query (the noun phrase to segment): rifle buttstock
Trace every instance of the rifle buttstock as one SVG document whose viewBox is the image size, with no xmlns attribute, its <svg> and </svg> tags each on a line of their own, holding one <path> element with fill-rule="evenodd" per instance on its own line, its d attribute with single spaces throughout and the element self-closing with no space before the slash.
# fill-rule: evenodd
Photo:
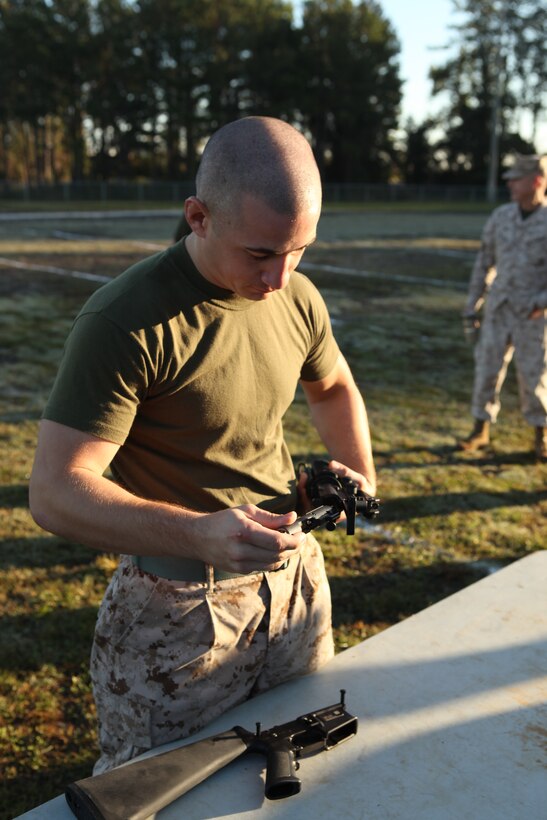
<svg viewBox="0 0 547 820">
<path fill-rule="evenodd" d="M 144 820 L 165 807 L 241 755 L 247 750 L 248 744 L 234 729 L 206 739 L 119 767 L 103 774 L 81 780 L 68 786 L 65 793 L 69 807 L 78 820 Z"/>
</svg>

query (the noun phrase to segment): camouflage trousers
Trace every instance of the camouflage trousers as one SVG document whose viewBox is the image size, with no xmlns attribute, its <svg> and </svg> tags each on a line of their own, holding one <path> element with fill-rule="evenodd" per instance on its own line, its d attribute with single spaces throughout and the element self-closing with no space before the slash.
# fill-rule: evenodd
<svg viewBox="0 0 547 820">
<path fill-rule="evenodd" d="M 101 753 L 93 774 L 104 772 L 153 747 L 191 735 L 230 708 L 297 675 L 313 672 L 333 657 L 330 592 L 319 545 L 310 534 L 299 557 L 291 559 L 287 568 L 278 572 L 252 574 L 209 583 L 171 581 L 141 571 L 124 555 L 106 592 L 98 616 L 91 659 L 91 675 L 98 716 Z"/>
<path fill-rule="evenodd" d="M 475 349 L 475 375 L 471 410 L 474 418 L 495 422 L 500 409 L 500 395 L 509 364 L 514 357 L 522 412 L 529 424 L 542 427 L 547 426 L 547 312 L 538 319 L 521 318 L 514 313 L 507 303 L 486 314 L 481 327 L 480 337 Z"/>
</svg>

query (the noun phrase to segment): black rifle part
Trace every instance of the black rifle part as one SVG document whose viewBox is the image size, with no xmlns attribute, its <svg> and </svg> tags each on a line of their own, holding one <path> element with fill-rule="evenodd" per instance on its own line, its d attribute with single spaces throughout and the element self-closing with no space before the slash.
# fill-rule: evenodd
<svg viewBox="0 0 547 820">
<path fill-rule="evenodd" d="M 260 724 L 251 732 L 239 726 L 208 738 L 70 784 L 65 793 L 69 807 L 78 820 L 145 820 L 245 753 L 255 752 L 266 756 L 266 773 L 265 796 L 273 801 L 300 793 L 302 783 L 296 775 L 299 758 L 331 749 L 355 735 L 357 731 L 358 719 L 347 712 L 345 706 L 345 690 L 341 690 L 340 702 L 336 704 L 302 716 L 268 730 L 262 730 Z"/>
<path fill-rule="evenodd" d="M 292 524 L 281 530 L 292 535 L 301 531 L 306 533 L 320 526 L 324 526 L 329 530 L 334 530 L 338 520 L 344 512 L 346 516 L 346 535 L 353 535 L 355 530 L 356 513 L 370 519 L 374 518 L 380 513 L 380 499 L 369 495 L 361 491 L 357 483 L 348 477 L 341 477 L 328 468 L 328 462 L 323 460 L 315 460 L 311 466 L 299 465 L 299 472 L 307 473 L 306 491 L 311 503 L 318 506 L 299 518 Z"/>
</svg>

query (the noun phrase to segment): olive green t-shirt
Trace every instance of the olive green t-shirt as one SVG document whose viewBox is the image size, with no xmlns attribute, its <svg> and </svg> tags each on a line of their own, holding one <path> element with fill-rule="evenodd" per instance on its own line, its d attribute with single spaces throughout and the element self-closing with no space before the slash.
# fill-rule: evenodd
<svg viewBox="0 0 547 820">
<path fill-rule="evenodd" d="M 206 512 L 251 502 L 279 512 L 295 508 L 294 470 L 283 435 L 282 417 L 293 400 L 298 379 L 313 381 L 325 377 L 334 367 L 338 353 L 324 302 L 310 280 L 295 272 L 285 288 L 256 303 L 217 287 L 201 277 L 182 242 L 133 266 L 93 294 L 78 315 L 68 338 L 60 368 L 43 417 L 121 445 L 111 465 L 115 480 L 140 497 L 171 502 Z"/>
</svg>

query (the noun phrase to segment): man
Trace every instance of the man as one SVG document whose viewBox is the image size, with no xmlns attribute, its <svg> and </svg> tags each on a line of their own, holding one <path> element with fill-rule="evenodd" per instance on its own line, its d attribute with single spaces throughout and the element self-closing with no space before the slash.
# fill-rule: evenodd
<svg viewBox="0 0 547 820">
<path fill-rule="evenodd" d="M 471 277 L 467 302 L 464 312 L 464 322 L 478 325 L 477 313 L 487 295 L 480 334 L 475 350 L 475 375 L 472 402 L 472 414 L 476 422 L 471 434 L 457 445 L 461 450 L 474 451 L 489 445 L 491 424 L 495 423 L 500 409 L 500 393 L 509 364 L 514 354 L 522 412 L 528 423 L 535 428 L 535 455 L 540 460 L 547 460 L 547 200 L 545 194 L 547 183 L 547 158 L 536 155 L 517 155 L 514 164 L 504 175 L 510 191 L 512 203 L 497 208 L 486 223 L 483 233 L 481 246 Z"/>
<path fill-rule="evenodd" d="M 185 214 L 182 214 L 177 224 L 173 238 L 175 243 L 184 237 L 190 234 L 191 232 L 190 228 L 186 219 Z"/>
<path fill-rule="evenodd" d="M 167 250 L 134 266 L 92 296 L 76 319 L 41 425 L 30 490 L 31 511 L 44 529 L 123 556 L 98 613 L 91 665 L 102 752 L 94 773 L 105 771 L 144 750 L 193 733 L 230 707 L 291 677 L 314 670 L 333 657 L 330 598 L 320 549 L 313 536 L 280 532 L 296 518 L 296 480 L 282 430 L 282 419 L 300 382 L 315 424 L 339 474 L 351 476 L 367 493 L 375 492 L 375 477 L 365 405 L 333 337 L 325 305 L 312 283 L 295 270 L 304 251 L 314 240 L 321 204 L 321 183 L 312 152 L 305 138 L 289 125 L 273 118 L 249 117 L 224 126 L 207 142 L 196 181 L 196 194 L 184 203 L 191 234 Z"/>
</svg>

